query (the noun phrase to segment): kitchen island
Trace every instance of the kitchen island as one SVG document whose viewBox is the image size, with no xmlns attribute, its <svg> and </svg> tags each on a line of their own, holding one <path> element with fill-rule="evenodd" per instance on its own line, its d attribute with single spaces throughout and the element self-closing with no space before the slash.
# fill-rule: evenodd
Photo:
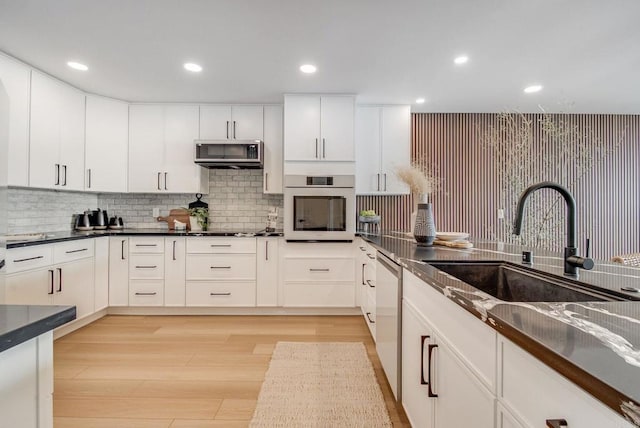
<svg viewBox="0 0 640 428">
<path fill-rule="evenodd" d="M 52 330 L 76 318 L 76 307 L 62 306 L 11 305 L 0 305 L 0 407 L 1 423 L 2 427 L 48 428 L 53 426 L 52 396 L 53 392 L 53 335 Z"/>
<path fill-rule="evenodd" d="M 622 291 L 622 287 L 640 287 L 640 270 L 598 261 L 594 270 L 580 272 L 579 282 L 593 285 L 636 301 L 572 302 L 506 302 L 493 297 L 428 264 L 437 261 L 480 261 L 499 260 L 521 265 L 521 252 L 527 248 L 488 242 L 476 243 L 473 249 L 456 249 L 444 247 L 419 247 L 406 234 L 390 232 L 379 235 L 360 235 L 405 269 L 405 301 L 407 294 L 407 279 L 412 276 L 420 281 L 412 281 L 435 291 L 446 300 L 465 310 L 453 321 L 462 325 L 465 314 L 470 314 L 477 320 L 497 332 L 496 346 L 498 355 L 494 362 L 499 367 L 486 376 L 489 389 L 493 388 L 500 404 L 509 381 L 505 356 L 509 347 L 514 344 L 554 371 L 589 393 L 593 397 L 635 425 L 640 425 L 640 328 L 640 301 L 637 293 Z M 532 268 L 562 277 L 563 259 L 558 253 L 537 250 Z M 609 426 L 627 426 L 623 418 L 614 418 Z M 545 422 L 527 420 L 525 408 L 522 425 Z M 527 378 L 526 373 L 514 373 L 525 382 Z M 534 393 L 535 387 L 530 385 L 524 388 Z M 541 401 L 537 406 L 542 406 L 542 397 L 528 398 Z M 453 305 L 445 311 L 458 310 Z M 520 426 L 515 424 L 499 426 Z M 554 397 L 550 390 L 547 395 Z"/>
</svg>

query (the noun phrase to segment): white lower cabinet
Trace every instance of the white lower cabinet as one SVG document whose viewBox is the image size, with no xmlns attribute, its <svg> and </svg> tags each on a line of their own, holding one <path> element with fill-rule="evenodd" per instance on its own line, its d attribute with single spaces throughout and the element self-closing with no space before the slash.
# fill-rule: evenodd
<svg viewBox="0 0 640 428">
<path fill-rule="evenodd" d="M 278 280 L 279 238 L 275 237 L 257 238 L 256 271 L 256 302 L 257 306 L 278 306 Z"/>
<path fill-rule="evenodd" d="M 353 244 L 329 243 L 310 244 L 306 243 L 284 243 L 281 249 L 281 255 L 282 287 L 283 291 L 282 304 L 286 307 L 356 307 L 356 293 L 355 284 L 356 270 Z"/>
<path fill-rule="evenodd" d="M 185 306 L 185 293 L 186 257 L 186 238 L 182 237 L 173 237 L 171 238 L 165 238 L 165 248 L 164 253 L 165 261 L 164 266 L 165 270 L 164 279 L 164 302 L 165 306 Z"/>
<path fill-rule="evenodd" d="M 357 303 L 360 307 L 366 323 L 375 343 L 376 339 L 376 260 L 377 250 L 360 238 L 357 242 L 356 257 L 356 278 L 357 294 L 356 292 Z"/>
<path fill-rule="evenodd" d="M 36 428 L 53 428 L 53 333 L 51 331 L 15 346 L 0 353 L 0 401 L 1 427 Z"/>
<path fill-rule="evenodd" d="M 522 421 L 522 426 L 533 427 L 545 426 L 548 420 L 565 419 L 568 427 L 625 427 L 629 426 L 623 418 L 590 395 L 506 338 L 500 337 L 498 350 L 500 364 L 499 371 L 501 375 L 499 397 L 501 404 Z"/>
<path fill-rule="evenodd" d="M 94 279 L 95 286 L 94 301 L 94 309 L 97 311 L 104 309 L 109 306 L 109 237 L 101 237 L 95 239 L 95 256 Z"/>
<path fill-rule="evenodd" d="M 113 236 L 109 238 L 109 306 L 129 306 L 129 237 Z"/>
<path fill-rule="evenodd" d="M 203 238 L 187 238 L 186 249 L 186 306 L 229 306 L 252 307 L 256 306 L 256 238 Z"/>
<path fill-rule="evenodd" d="M 164 238 L 160 237 L 131 237 L 129 240 L 130 249 L 129 260 L 129 281 L 128 298 L 129 306 L 164 306 L 165 252 L 165 245 Z"/>
<path fill-rule="evenodd" d="M 525 428 L 525 425 L 518 421 L 514 415 L 505 408 L 502 404 L 498 402 L 497 405 L 497 421 L 496 428 Z"/>
<path fill-rule="evenodd" d="M 88 239 L 74 242 L 12 249 L 8 250 L 9 267 L 6 278 L 5 299 L 6 304 L 65 305 L 76 306 L 77 320 L 94 313 L 94 261 L 93 240 Z M 57 260 L 66 262 L 48 264 L 47 266 L 31 268 L 32 264 L 46 259 L 54 262 Z M 53 258 L 47 259 L 49 254 L 53 254 Z"/>
<path fill-rule="evenodd" d="M 415 306 L 405 300 L 403 304 L 403 380 L 403 407 L 413 427 L 435 427 L 440 428 L 463 427 L 494 428 L 494 419 L 495 397 L 482 383 L 451 347 L 438 337 L 429 323 Z"/>
</svg>

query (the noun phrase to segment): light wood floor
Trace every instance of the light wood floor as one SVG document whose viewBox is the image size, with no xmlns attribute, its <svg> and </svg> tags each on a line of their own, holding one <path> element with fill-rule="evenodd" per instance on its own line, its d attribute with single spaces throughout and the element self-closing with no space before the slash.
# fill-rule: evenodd
<svg viewBox="0 0 640 428">
<path fill-rule="evenodd" d="M 252 416 L 259 392 L 276 341 L 346 341 L 363 342 L 366 346 L 384 395 L 391 419 L 396 427 L 409 426 L 403 413 L 396 407 L 380 366 L 373 342 L 362 317 L 336 316 L 122 316 L 107 316 L 56 341 L 54 345 L 55 379 L 54 408 L 55 428 L 160 428 L 246 427 Z"/>
</svg>

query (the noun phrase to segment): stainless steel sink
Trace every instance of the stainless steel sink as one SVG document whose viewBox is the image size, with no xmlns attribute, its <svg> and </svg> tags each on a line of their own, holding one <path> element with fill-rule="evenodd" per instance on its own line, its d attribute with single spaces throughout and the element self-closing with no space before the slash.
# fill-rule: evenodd
<svg viewBox="0 0 640 428">
<path fill-rule="evenodd" d="M 565 280 L 527 269 L 505 262 L 480 262 L 476 263 L 464 262 L 433 262 L 425 261 L 434 267 L 500 300 L 510 302 L 581 302 L 618 301 L 627 299 L 586 288 L 573 281 Z"/>
</svg>

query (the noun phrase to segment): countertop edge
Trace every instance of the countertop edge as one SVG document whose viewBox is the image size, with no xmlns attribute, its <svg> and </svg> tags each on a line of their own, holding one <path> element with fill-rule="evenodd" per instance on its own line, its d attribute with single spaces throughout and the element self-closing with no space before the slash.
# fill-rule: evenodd
<svg viewBox="0 0 640 428">
<path fill-rule="evenodd" d="M 107 230 L 103 231 L 81 232 L 67 236 L 52 237 L 34 240 L 7 242 L 5 247 L 8 249 L 50 244 L 69 241 L 117 236 L 151 236 L 174 237 L 207 237 L 211 238 L 215 237 L 220 238 L 251 237 L 283 237 L 283 232 L 258 232 L 244 236 L 242 232 L 219 232 L 223 235 L 210 234 L 195 232 L 177 232 L 173 231 L 143 229 L 138 231 L 133 230 L 121 231 L 113 231 Z"/>
<path fill-rule="evenodd" d="M 40 319 L 35 320 L 27 324 L 18 327 L 1 335 L 0 336 L 0 353 L 34 338 L 76 319 L 76 310 L 75 306 L 60 306 L 60 310 L 50 315 Z M 3 305 L 6 306 L 21 306 L 19 305 Z"/>
</svg>

